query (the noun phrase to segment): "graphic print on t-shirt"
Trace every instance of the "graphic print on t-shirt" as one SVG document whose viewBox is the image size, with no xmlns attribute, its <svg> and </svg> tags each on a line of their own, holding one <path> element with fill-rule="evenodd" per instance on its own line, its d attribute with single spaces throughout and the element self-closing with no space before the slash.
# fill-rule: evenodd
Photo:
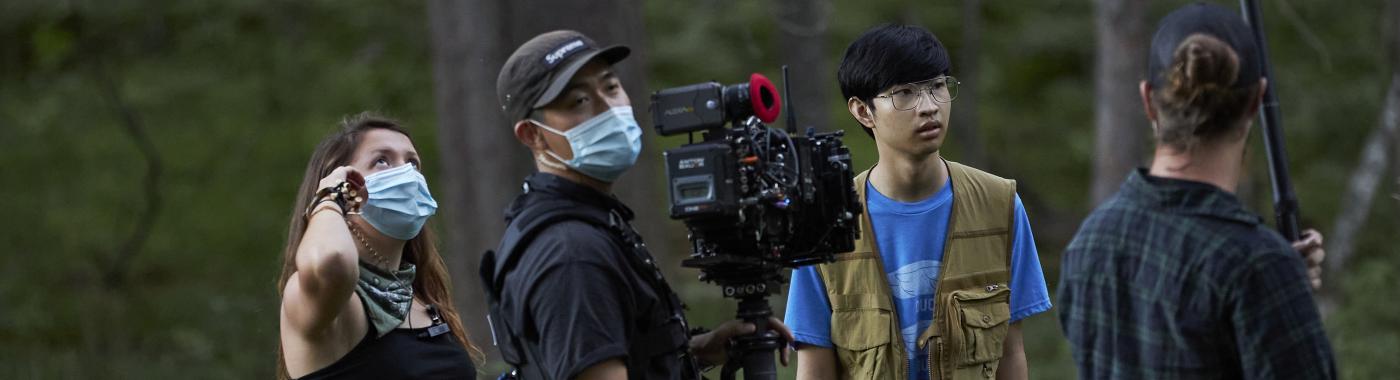
<svg viewBox="0 0 1400 380">
<path fill-rule="evenodd" d="M 900 316 L 901 332 L 907 352 L 912 353 L 918 352 L 915 340 L 922 331 L 926 329 L 932 317 L 934 304 L 935 288 L 941 266 L 941 262 L 937 260 L 920 260 L 902 266 L 893 272 L 887 274 L 898 309 L 902 312 L 917 311 L 917 315 Z"/>
</svg>

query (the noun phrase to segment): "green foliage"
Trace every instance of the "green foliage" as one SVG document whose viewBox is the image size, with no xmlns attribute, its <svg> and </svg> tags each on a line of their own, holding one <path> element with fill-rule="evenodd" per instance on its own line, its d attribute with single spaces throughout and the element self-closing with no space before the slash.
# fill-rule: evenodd
<svg viewBox="0 0 1400 380">
<path fill-rule="evenodd" d="M 4 164 L 0 250 L 0 378 L 243 378 L 271 376 L 276 345 L 278 298 L 274 286 L 295 188 L 313 145 L 345 114 L 379 109 L 408 123 L 431 180 L 442 175 L 432 165 L 436 152 L 429 38 L 423 4 L 361 1 L 17 1 L 0 3 L 0 163 Z M 982 125 L 949 128 L 979 128 L 994 172 L 1018 179 L 1032 221 L 1047 278 L 1054 289 L 1061 249 L 1090 205 L 1087 201 L 1093 153 L 1093 3 L 1070 1 L 983 1 L 980 78 L 963 78 L 981 93 L 978 111 Z M 1266 2 L 1264 9 L 1293 168 L 1307 226 L 1330 228 L 1365 135 L 1376 126 L 1391 66 L 1382 36 L 1381 0 L 1367 0 L 1342 6 L 1323 2 Z M 775 5 L 759 1 L 646 2 L 647 56 L 652 90 L 707 80 L 735 83 L 755 71 L 779 78 Z M 1358 243 L 1358 253 L 1344 273 L 1328 273 L 1327 288 L 1341 302 L 1327 322 L 1346 378 L 1382 377 L 1400 370 L 1391 356 L 1400 349 L 1400 310 L 1385 297 L 1400 256 L 1389 239 L 1400 226 L 1396 183 L 1387 179 Z M 805 112 L 827 112 L 834 125 L 818 127 L 846 130 L 858 168 L 875 163 L 874 144 L 848 116 L 833 77 L 845 45 L 870 26 L 885 22 L 917 23 L 935 32 L 957 58 L 964 48 L 961 2 L 884 1 L 832 2 L 826 29 L 830 101 L 802 107 Z M 1026 348 L 1034 378 L 1073 378 L 1074 368 L 1053 311 L 1025 321 Z M 160 163 L 158 216 L 129 264 L 110 271 L 146 207 L 147 162 L 123 119 L 126 112 L 150 139 Z M 689 276 L 675 279 L 697 325 L 712 326 L 732 317 L 734 305 Z M 1251 176 L 1242 195 L 1264 215 L 1271 215 L 1262 146 L 1251 147 Z M 1154 3 L 1149 24 L 1181 2 Z M 684 137 L 653 138 L 666 148 L 684 143 Z M 948 146 L 946 155 L 957 160 L 961 147 Z"/>
<path fill-rule="evenodd" d="M 1394 257 L 1383 259 L 1373 258 L 1358 262 L 1347 275 L 1347 279 L 1341 283 L 1346 296 L 1346 304 L 1327 323 L 1337 357 L 1347 379 L 1365 379 L 1384 378 L 1400 371 L 1400 362 L 1394 361 L 1394 353 L 1400 352 L 1400 306 L 1393 302 L 1382 290 L 1393 286 L 1397 274 L 1394 263 L 1384 262 Z"/>
<path fill-rule="evenodd" d="M 274 288 L 293 196 L 312 146 L 344 115 L 369 109 L 401 117 L 415 133 L 418 150 L 431 158 L 435 149 L 427 42 L 423 9 L 371 2 L 247 2 L 183 1 L 160 4 L 33 2 L 15 5 L 28 10 L 4 13 L 0 34 L 5 46 L 0 75 L 0 160 L 6 163 L 4 210 L 11 210 L 4 223 L 0 319 L 0 378 L 173 378 L 194 373 L 203 378 L 271 377 L 277 340 L 277 293 Z M 148 238 L 124 268 L 121 282 L 108 282 L 104 276 L 147 204 L 143 189 L 148 165 L 127 131 L 122 113 L 130 112 L 160 155 L 159 211 Z M 115 94 L 104 90 L 103 81 L 114 82 Z"/>
</svg>

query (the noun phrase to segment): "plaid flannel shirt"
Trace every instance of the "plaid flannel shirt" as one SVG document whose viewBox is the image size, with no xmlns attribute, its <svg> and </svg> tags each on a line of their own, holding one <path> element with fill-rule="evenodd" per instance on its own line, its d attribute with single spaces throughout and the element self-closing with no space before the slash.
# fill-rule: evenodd
<svg viewBox="0 0 1400 380">
<path fill-rule="evenodd" d="M 1278 234 L 1242 206 L 1235 196 L 1209 184 L 1149 176 L 1143 168 L 1131 173 L 1116 195 L 1099 207 L 1086 219 L 1065 252 L 1057 294 L 1062 328 L 1070 341 L 1081 378 L 1155 379 L 1160 378 L 1284 379 L 1331 379 L 1337 377 L 1332 350 L 1324 331 L 1300 255 Z"/>
</svg>

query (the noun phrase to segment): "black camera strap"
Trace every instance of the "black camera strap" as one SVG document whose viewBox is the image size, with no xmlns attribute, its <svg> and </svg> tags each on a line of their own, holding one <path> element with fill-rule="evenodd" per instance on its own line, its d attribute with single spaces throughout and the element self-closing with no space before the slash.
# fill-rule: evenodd
<svg viewBox="0 0 1400 380">
<path fill-rule="evenodd" d="M 643 332 L 641 352 L 669 353 L 680 351 L 679 359 L 681 368 L 688 378 L 701 379 L 698 365 L 689 349 L 690 328 L 684 315 L 685 305 L 665 280 L 663 272 L 656 264 L 640 235 L 624 218 L 615 211 L 610 211 L 608 228 L 614 231 L 614 235 L 622 238 L 619 242 L 624 251 L 629 252 L 628 261 L 636 272 L 643 276 L 656 294 L 666 302 L 669 318 L 663 326 L 670 326 L 673 322 L 678 328 L 662 328 Z"/>
<path fill-rule="evenodd" d="M 671 321 L 679 322 L 679 328 L 674 331 L 647 331 L 639 341 L 648 346 L 639 348 L 641 352 L 667 353 L 688 347 L 688 328 L 683 313 L 684 306 L 676 294 L 665 281 L 660 269 L 647 251 L 641 238 L 619 213 L 565 199 L 550 199 L 531 204 L 510 221 L 500 246 L 494 251 L 487 251 L 481 264 L 480 273 L 488 296 L 490 320 L 493 336 L 504 360 L 515 367 L 514 378 L 529 379 L 544 378 L 537 365 L 533 353 L 522 344 L 520 330 L 504 317 L 499 302 L 505 274 L 513 270 L 526 246 L 537 234 L 553 224 L 570 220 L 582 221 L 608 230 L 633 270 L 641 276 L 658 296 L 663 298 L 670 313 Z M 695 367 L 688 351 L 682 352 L 683 368 L 689 373 Z"/>
</svg>

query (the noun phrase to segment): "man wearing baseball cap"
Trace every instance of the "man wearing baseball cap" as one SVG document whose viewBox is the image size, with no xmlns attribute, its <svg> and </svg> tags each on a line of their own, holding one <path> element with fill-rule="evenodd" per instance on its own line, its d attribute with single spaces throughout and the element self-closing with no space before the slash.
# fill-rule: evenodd
<svg viewBox="0 0 1400 380">
<path fill-rule="evenodd" d="M 1140 83 L 1140 92 L 1156 145 L 1151 167 L 1132 171 L 1118 192 L 1088 216 L 1064 253 L 1058 293 L 1062 327 L 1071 344 L 1081 378 L 1113 378 L 1330 379 L 1338 376 L 1332 352 L 1311 291 L 1321 283 L 1316 269 L 1322 260 L 1321 237 L 1315 230 L 1304 233 L 1303 240 L 1291 244 L 1243 206 L 1234 194 L 1242 174 L 1248 133 L 1268 81 L 1261 75 L 1261 53 L 1241 16 L 1219 6 L 1199 3 L 1180 7 L 1162 20 L 1150 46 L 1148 79 Z"/>
<path fill-rule="evenodd" d="M 490 318 L 496 345 L 516 377 L 531 379 L 577 378 L 619 379 L 630 378 L 663 379 L 699 378 L 696 367 L 721 364 L 726 360 L 725 348 L 730 337 L 754 332 L 754 325 L 735 320 L 726 322 L 712 332 L 691 335 L 681 304 L 630 223 L 634 213 L 611 193 L 612 183 L 634 164 L 641 150 L 641 131 L 613 66 L 627 57 L 631 50 L 624 46 L 601 47 L 579 32 L 562 30 L 542 34 L 524 43 L 510 56 L 498 76 L 497 96 L 518 141 L 531 151 L 538 172 L 527 177 L 521 193 L 506 210 L 507 231 L 498 249 L 484 255 L 480 273 L 491 305 Z M 769 320 L 789 342 L 792 336 L 776 318 Z"/>
</svg>

